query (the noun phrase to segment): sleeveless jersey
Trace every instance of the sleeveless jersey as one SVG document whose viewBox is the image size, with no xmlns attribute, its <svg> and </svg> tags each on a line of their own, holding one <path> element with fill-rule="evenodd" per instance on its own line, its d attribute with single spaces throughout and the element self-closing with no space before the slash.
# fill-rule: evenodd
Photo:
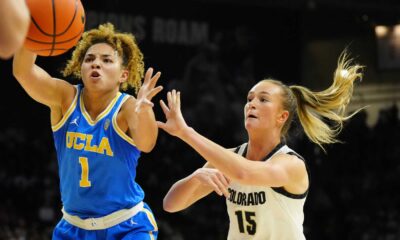
<svg viewBox="0 0 400 240">
<path fill-rule="evenodd" d="M 121 209 L 130 208 L 143 200 L 144 196 L 143 190 L 135 181 L 137 164 L 140 153 L 133 141 L 117 126 L 116 117 L 123 103 L 128 99 L 129 95 L 119 92 L 107 107 L 95 120 L 91 119 L 85 108 L 82 95 L 82 85 L 76 85 L 77 92 L 71 105 L 59 123 L 52 127 L 54 141 L 58 159 L 61 197 L 64 209 L 67 213 L 78 216 L 83 219 L 101 217 Z"/>
<path fill-rule="evenodd" d="M 308 190 L 303 194 L 292 194 L 288 192 L 282 187 L 278 188 L 259 186 L 244 185 L 236 182 L 231 182 L 228 188 L 229 196 L 226 201 L 230 223 L 229 227 L 228 240 L 301 240 L 305 239 L 303 232 L 303 223 L 304 217 L 303 208 Z M 281 153 L 293 154 L 303 159 L 287 146 L 281 143 L 263 160 L 268 161 L 274 154 Z M 237 148 L 235 152 L 246 157 L 247 147 L 247 143 L 246 143 Z"/>
</svg>

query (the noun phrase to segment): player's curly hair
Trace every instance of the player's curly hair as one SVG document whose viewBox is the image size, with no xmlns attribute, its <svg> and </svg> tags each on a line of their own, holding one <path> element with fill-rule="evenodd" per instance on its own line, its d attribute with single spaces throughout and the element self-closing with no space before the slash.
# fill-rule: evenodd
<svg viewBox="0 0 400 240">
<path fill-rule="evenodd" d="M 340 142 L 337 138 L 343 127 L 343 122 L 355 115 L 360 109 L 349 115 L 346 112 L 346 108 L 350 102 L 353 92 L 353 85 L 356 80 L 361 80 L 363 75 L 361 70 L 365 67 L 357 64 L 352 64 L 353 60 L 348 55 L 345 50 L 339 57 L 337 68 L 334 73 L 332 85 L 323 91 L 318 92 L 314 92 L 305 87 L 297 85 L 288 86 L 279 81 L 271 79 L 261 80 L 270 82 L 281 87 L 283 100 L 282 104 L 284 109 L 289 111 L 289 117 L 282 128 L 281 133 L 285 137 L 291 125 L 293 118 L 296 112 L 304 131 L 309 139 L 320 146 L 324 150 L 323 144 L 328 144 Z"/>
<path fill-rule="evenodd" d="M 137 44 L 134 36 L 129 33 L 122 33 L 115 30 L 113 24 L 109 23 L 99 25 L 98 29 L 93 29 L 85 32 L 73 52 L 71 57 L 62 73 L 64 77 L 71 75 L 78 78 L 81 78 L 80 68 L 87 50 L 93 45 L 99 43 L 107 43 L 115 49 L 122 58 L 123 67 L 129 71 L 129 75 L 127 81 L 122 83 L 120 87 L 122 90 L 126 90 L 130 87 L 134 88 L 136 93 L 141 86 L 141 80 L 144 75 L 144 68 L 143 55 Z"/>
</svg>

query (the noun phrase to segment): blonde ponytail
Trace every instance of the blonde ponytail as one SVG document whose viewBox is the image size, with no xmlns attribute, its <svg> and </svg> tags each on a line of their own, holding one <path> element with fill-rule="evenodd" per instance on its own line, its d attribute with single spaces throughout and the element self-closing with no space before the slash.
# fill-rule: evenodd
<svg viewBox="0 0 400 240">
<path fill-rule="evenodd" d="M 348 55 L 345 50 L 339 57 L 337 69 L 334 73 L 334 79 L 332 85 L 325 90 L 318 92 L 313 92 L 302 86 L 293 85 L 289 87 L 291 91 L 294 95 L 297 101 L 297 113 L 301 124 L 308 138 L 313 142 L 317 144 L 323 149 L 322 144 L 329 144 L 337 142 L 341 142 L 335 137 L 339 134 L 343 127 L 343 122 L 350 118 L 360 110 L 346 116 L 346 109 L 351 99 L 353 92 L 353 88 L 354 82 L 358 79 L 362 80 L 362 72 L 363 66 L 356 64 L 352 65 L 353 60 Z"/>
</svg>

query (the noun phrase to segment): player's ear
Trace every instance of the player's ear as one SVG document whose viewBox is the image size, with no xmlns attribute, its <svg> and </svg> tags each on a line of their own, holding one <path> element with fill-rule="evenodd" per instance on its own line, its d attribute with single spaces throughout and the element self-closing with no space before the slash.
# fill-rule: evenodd
<svg viewBox="0 0 400 240">
<path fill-rule="evenodd" d="M 119 82 L 121 83 L 126 82 L 129 76 L 129 71 L 125 69 L 123 70 L 122 71 Z"/>
<path fill-rule="evenodd" d="M 289 116 L 289 112 L 286 110 L 282 111 L 278 116 L 278 119 L 277 119 L 279 123 L 283 125 L 285 123 Z"/>
</svg>

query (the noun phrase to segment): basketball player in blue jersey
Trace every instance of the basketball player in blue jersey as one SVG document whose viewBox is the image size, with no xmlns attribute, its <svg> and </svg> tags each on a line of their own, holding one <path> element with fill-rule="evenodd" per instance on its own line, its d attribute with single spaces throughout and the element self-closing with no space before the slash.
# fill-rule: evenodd
<svg viewBox="0 0 400 240">
<path fill-rule="evenodd" d="M 151 100 L 163 87 L 156 85 L 161 73 L 154 74 L 151 68 L 145 74 L 143 85 L 141 83 L 144 73 L 143 56 L 132 34 L 116 32 L 110 22 L 84 33 L 81 40 L 76 47 L 69 62 L 63 72 L 64 76 L 73 75 L 82 79 L 82 84 L 72 85 L 64 80 L 53 78 L 35 63 L 36 55 L 23 48 L 15 56 L 13 62 L 14 76 L 30 96 L 35 100 L 49 107 L 51 111 L 51 123 L 58 160 L 63 217 L 53 231 L 53 239 L 122 239 L 151 240 L 157 238 L 158 230 L 153 214 L 148 205 L 143 202 L 144 192 L 135 180 L 138 161 L 141 152 L 150 152 L 155 145 L 158 132 Z M 137 99 L 121 91 L 133 86 L 137 93 Z"/>
<path fill-rule="evenodd" d="M 288 86 L 277 80 L 268 79 L 260 81 L 248 92 L 247 103 L 244 108 L 244 125 L 248 134 L 248 140 L 237 148 L 231 149 L 226 149 L 199 134 L 187 125 L 182 115 L 180 107 L 180 93 L 174 90 L 167 93 L 168 105 L 161 101 L 161 105 L 166 117 L 166 123 L 158 122 L 158 126 L 170 134 L 179 138 L 196 150 L 207 162 L 204 166 L 185 178 L 180 180 L 173 185 L 165 197 L 163 205 L 164 209 L 169 212 L 175 212 L 187 208 L 200 199 L 214 191 L 221 195 L 225 195 L 230 224 L 227 240 L 298 240 L 305 239 L 303 228 L 304 213 L 303 208 L 309 189 L 310 180 L 307 170 L 305 160 L 293 150 L 286 145 L 284 140 L 295 114 L 297 114 L 304 130 L 309 139 L 323 148 L 322 144 L 329 144 L 337 141 L 337 135 L 341 130 L 343 121 L 352 116 L 346 116 L 345 109 L 352 96 L 353 82 L 362 77 L 360 65 L 352 65 L 345 53 L 339 60 L 332 85 L 326 90 L 319 92 L 313 92 L 303 86 Z M 331 120 L 336 126 L 328 125 L 323 119 Z"/>
</svg>

